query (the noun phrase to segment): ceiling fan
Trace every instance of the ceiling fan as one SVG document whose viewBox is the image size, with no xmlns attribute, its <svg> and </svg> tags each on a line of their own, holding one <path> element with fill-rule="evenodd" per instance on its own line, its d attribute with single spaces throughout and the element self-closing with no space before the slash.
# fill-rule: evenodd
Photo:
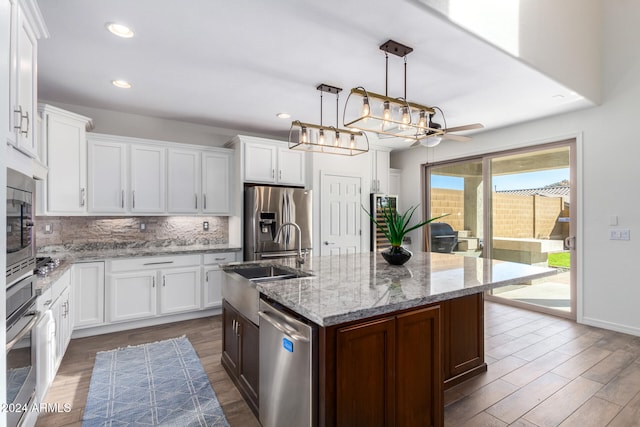
<svg viewBox="0 0 640 427">
<path fill-rule="evenodd" d="M 427 137 L 419 140 L 413 143 L 410 148 L 415 147 L 420 145 L 428 147 L 435 147 L 443 140 L 447 139 L 462 142 L 467 142 L 471 140 L 471 137 L 463 135 L 457 135 L 452 133 L 457 132 L 484 128 L 484 124 L 476 123 L 448 128 L 446 126 L 446 119 L 442 110 L 438 107 L 432 107 L 441 113 L 444 124 L 444 129 L 441 124 L 433 121 L 434 113 L 430 118 L 429 128 L 439 132 L 431 131 L 427 131 Z M 431 134 L 435 136 L 428 136 Z"/>
</svg>

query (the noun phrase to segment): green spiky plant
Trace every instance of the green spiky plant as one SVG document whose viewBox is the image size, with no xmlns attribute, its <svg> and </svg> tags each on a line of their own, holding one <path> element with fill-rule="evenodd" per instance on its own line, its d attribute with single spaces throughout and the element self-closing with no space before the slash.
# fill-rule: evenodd
<svg viewBox="0 0 640 427">
<path fill-rule="evenodd" d="M 383 206 L 381 215 L 384 220 L 384 224 L 374 218 L 362 205 L 362 208 L 367 214 L 371 220 L 389 241 L 392 247 L 401 247 L 405 235 L 409 232 L 419 228 L 431 222 L 449 215 L 448 213 L 440 216 L 434 217 L 419 223 L 413 226 L 408 227 L 412 217 L 419 204 L 414 207 L 410 207 L 404 214 L 400 214 L 392 208 Z"/>
</svg>

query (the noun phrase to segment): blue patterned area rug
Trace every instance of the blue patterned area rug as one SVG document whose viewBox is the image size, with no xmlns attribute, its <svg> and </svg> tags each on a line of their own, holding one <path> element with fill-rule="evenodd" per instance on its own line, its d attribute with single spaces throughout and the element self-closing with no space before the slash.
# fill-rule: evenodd
<svg viewBox="0 0 640 427">
<path fill-rule="evenodd" d="M 83 427 L 106 426 L 174 426 L 178 427 L 197 426 L 205 426 L 228 427 L 229 425 L 197 355 L 188 339 L 185 336 L 169 340 L 97 353 L 83 419 Z"/>
</svg>

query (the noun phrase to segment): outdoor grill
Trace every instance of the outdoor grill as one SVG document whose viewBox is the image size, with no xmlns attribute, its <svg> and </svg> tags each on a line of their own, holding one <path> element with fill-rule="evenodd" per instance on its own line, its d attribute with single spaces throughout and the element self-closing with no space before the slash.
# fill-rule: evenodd
<svg viewBox="0 0 640 427">
<path fill-rule="evenodd" d="M 430 252 L 451 253 L 457 244 L 457 237 L 453 229 L 449 224 L 440 222 L 429 223 L 430 227 L 430 233 L 431 239 Z"/>
</svg>

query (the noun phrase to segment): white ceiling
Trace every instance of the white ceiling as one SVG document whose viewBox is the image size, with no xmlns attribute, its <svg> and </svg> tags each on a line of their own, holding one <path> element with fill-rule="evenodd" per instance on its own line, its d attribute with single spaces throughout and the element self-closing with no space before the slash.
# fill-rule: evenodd
<svg viewBox="0 0 640 427">
<path fill-rule="evenodd" d="M 292 119 L 315 123 L 320 121 L 320 98 L 316 86 L 323 83 L 341 87 L 340 118 L 350 88 L 360 86 L 377 93 L 385 93 L 385 59 L 378 47 L 389 38 L 412 47 L 415 51 L 407 56 L 408 68 L 407 99 L 414 102 L 438 106 L 444 110 L 449 127 L 478 122 L 485 124 L 485 130 L 585 107 L 591 103 L 517 60 L 454 26 L 418 2 L 379 0 L 356 1 L 334 0 L 213 1 L 209 0 L 120 0 L 98 1 L 76 0 L 38 0 L 51 37 L 39 43 L 39 99 L 163 118 L 286 138 Z M 403 96 L 403 59 L 390 55 L 389 96 Z M 137 35 L 131 39 L 117 38 L 105 30 L 105 22 L 119 22 L 131 26 Z M 335 125 L 335 97 L 327 93 L 324 104 L 324 124 Z M 115 79 L 126 79 L 134 85 L 130 90 L 116 89 L 110 82 Z M 286 120 L 275 117 L 278 112 L 289 112 L 293 118 Z M 405 147 L 411 143 L 385 142 Z"/>
</svg>

